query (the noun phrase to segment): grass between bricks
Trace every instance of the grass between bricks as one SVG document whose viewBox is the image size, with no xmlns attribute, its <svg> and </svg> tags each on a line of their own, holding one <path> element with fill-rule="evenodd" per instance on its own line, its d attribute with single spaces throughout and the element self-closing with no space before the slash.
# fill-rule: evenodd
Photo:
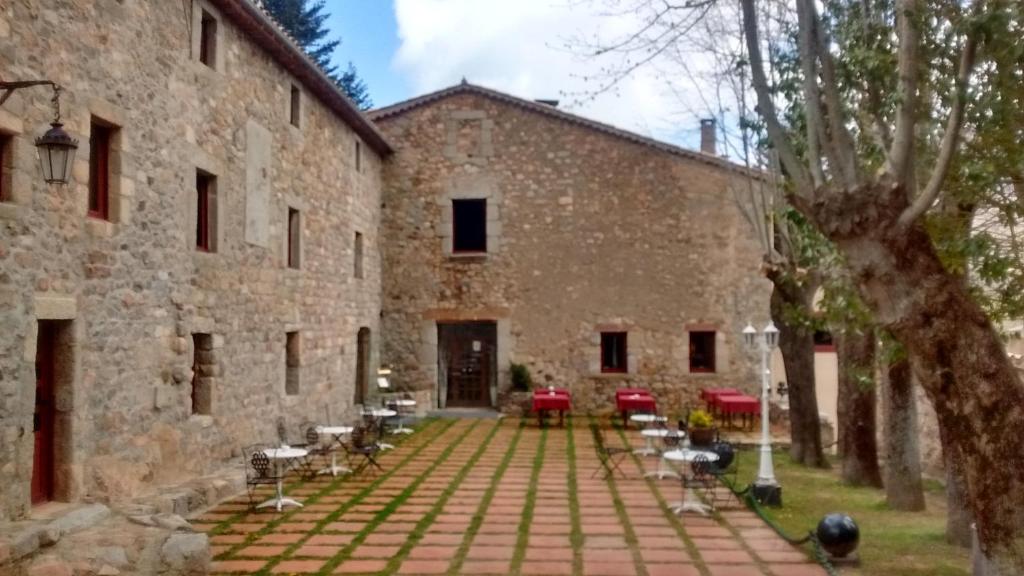
<svg viewBox="0 0 1024 576">
<path fill-rule="evenodd" d="M 438 426 L 433 427 L 431 436 L 423 435 L 416 439 L 422 441 L 415 449 L 392 468 L 359 491 L 343 505 L 319 522 L 298 542 L 288 546 L 282 554 L 270 560 L 257 574 L 264 575 L 269 574 L 273 567 L 289 556 L 306 542 L 311 535 L 318 533 L 327 525 L 358 504 L 376 488 L 418 455 L 423 449 L 453 426 L 454 421 L 441 421 Z M 341 484 L 342 477 L 333 482 L 326 488 L 315 495 L 316 500 L 310 498 L 309 502 L 314 502 Z M 287 516 L 278 521 L 270 524 L 252 536 L 262 537 L 284 521 Z M 255 537 L 247 540 L 255 540 Z"/>
<path fill-rule="evenodd" d="M 275 528 L 286 521 L 293 515 L 305 508 L 296 508 L 280 515 L 258 531 L 248 534 L 244 541 L 231 547 L 216 558 L 229 558 L 240 550 L 252 544 L 257 540 L 269 533 Z M 428 431 L 432 432 L 431 439 L 438 436 L 450 427 L 452 423 L 445 423 L 439 428 L 435 425 L 439 421 L 435 418 L 430 418 L 422 422 L 415 427 L 418 433 L 417 440 L 422 439 Z M 336 478 L 305 500 L 303 504 L 312 504 L 317 502 L 321 497 L 334 491 L 348 478 L 345 474 Z M 232 516 L 218 525 L 207 534 L 212 536 L 224 533 L 229 529 L 230 525 L 251 514 L 252 510 L 244 510 Z M 295 488 L 305 486 L 306 480 L 298 480 L 286 485 L 285 493 Z M 417 447 L 416 451 L 396 466 L 396 470 L 429 443 L 424 441 L 421 446 Z M 407 441 L 410 437 L 406 436 L 396 440 L 396 449 Z M 362 491 L 364 492 L 377 483 L 373 483 Z M 360 500 L 367 494 L 360 494 L 358 498 Z M 349 502 L 353 505 L 358 502 Z"/>
<path fill-rule="evenodd" d="M 613 502 L 620 522 L 623 527 L 626 542 L 629 547 L 634 559 L 634 563 L 637 569 L 637 576 L 647 576 L 646 568 L 639 550 L 639 543 L 628 516 L 624 503 L 621 499 L 615 481 L 614 474 L 610 474 L 605 479 L 612 494 Z M 622 430 L 617 431 L 626 443 L 626 447 L 630 445 L 626 439 Z M 632 455 L 635 463 L 639 465 L 635 455 Z"/>
<path fill-rule="evenodd" d="M 519 574 L 523 562 L 525 557 L 529 539 L 529 531 L 532 524 L 540 473 L 543 465 L 548 428 L 543 428 L 541 432 L 532 466 L 530 483 L 527 491 L 526 498 L 517 534 L 517 539 L 513 556 L 510 565 L 510 574 Z"/>
<path fill-rule="evenodd" d="M 583 576 L 582 550 L 584 537 L 583 538 L 578 492 L 577 488 L 578 472 L 576 460 L 576 450 L 575 445 L 573 420 L 570 416 L 566 421 L 567 442 L 566 449 L 566 456 L 568 460 L 569 502 L 571 525 L 570 541 L 573 549 L 573 576 Z"/>
<path fill-rule="evenodd" d="M 483 522 L 485 514 L 497 491 L 498 485 L 511 462 L 525 426 L 525 420 L 520 420 L 518 428 L 515 435 L 511 441 L 504 457 L 492 476 L 491 483 L 484 495 L 466 531 L 462 542 L 454 557 L 448 573 L 451 576 L 457 576 L 460 572 L 471 545 Z"/>
<path fill-rule="evenodd" d="M 662 512 L 669 521 L 683 542 L 687 552 L 694 561 L 697 568 L 703 576 L 709 576 L 710 572 L 701 559 L 698 549 L 686 533 L 680 519 L 670 508 L 668 504 L 662 495 L 655 481 L 651 478 L 645 478 L 646 484 L 657 500 Z M 634 464 L 642 472 L 643 468 L 637 454 L 630 454 Z M 618 433 L 627 446 L 630 445 L 623 429 L 619 428 Z"/>
<path fill-rule="evenodd" d="M 406 501 L 425 479 L 450 457 L 452 453 L 478 425 L 480 421 L 473 421 L 462 434 L 453 441 L 448 446 L 436 460 L 395 498 L 376 515 L 358 534 L 319 570 L 318 574 L 329 574 L 343 562 L 351 553 L 357 547 L 400 506 Z M 319 525 L 311 534 L 319 531 Z M 327 525 L 327 520 L 321 525 Z M 335 518 L 341 515 L 339 512 Z"/>
<path fill-rule="evenodd" d="M 442 510 L 444 506 L 477 463 L 488 447 L 500 428 L 500 419 L 492 427 L 476 451 L 461 469 L 438 498 L 431 510 L 419 521 L 405 543 L 389 561 L 384 571 L 388 575 L 395 573 L 413 548 L 423 537 L 427 529 L 435 520 Z"/>
</svg>

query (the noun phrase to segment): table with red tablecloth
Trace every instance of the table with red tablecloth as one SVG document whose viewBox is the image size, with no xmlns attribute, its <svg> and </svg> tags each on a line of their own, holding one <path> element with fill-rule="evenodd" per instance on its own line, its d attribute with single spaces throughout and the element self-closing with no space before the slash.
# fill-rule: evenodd
<svg viewBox="0 0 1024 576">
<path fill-rule="evenodd" d="M 617 409 L 622 415 L 624 426 L 628 428 L 628 413 L 632 412 L 655 413 L 657 408 L 655 400 L 648 390 L 636 388 L 624 388 L 616 390 L 616 403 Z"/>
<path fill-rule="evenodd" d="M 721 395 L 716 398 L 715 403 L 723 417 L 727 418 L 729 425 L 731 425 L 733 416 L 739 414 L 742 416 L 745 428 L 748 424 L 747 420 L 749 416 L 751 425 L 760 408 L 760 403 L 758 399 L 752 396 L 738 394 L 736 395 Z"/>
<path fill-rule="evenodd" d="M 559 411 L 559 425 L 564 424 L 564 414 L 571 410 L 571 396 L 566 388 L 556 388 L 554 389 L 539 389 L 534 391 L 532 407 L 533 411 L 537 413 L 539 425 L 543 426 L 547 411 Z"/>
<path fill-rule="evenodd" d="M 741 391 L 735 388 L 729 388 L 702 388 L 700 391 L 700 397 L 706 404 L 709 410 L 713 410 L 717 404 L 717 398 L 721 396 L 729 396 L 742 395 Z"/>
</svg>

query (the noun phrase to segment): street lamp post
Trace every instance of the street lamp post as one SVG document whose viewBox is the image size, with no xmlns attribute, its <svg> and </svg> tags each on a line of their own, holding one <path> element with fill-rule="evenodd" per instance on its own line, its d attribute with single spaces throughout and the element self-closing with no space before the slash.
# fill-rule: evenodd
<svg viewBox="0 0 1024 576">
<path fill-rule="evenodd" d="M 762 435 L 760 449 L 759 472 L 753 486 L 753 494 L 762 505 L 781 506 L 781 487 L 775 478 L 772 454 L 769 417 L 770 405 L 770 387 L 771 377 L 770 360 L 771 354 L 778 344 L 779 332 L 772 321 L 760 333 L 749 323 L 743 331 L 744 341 L 750 349 L 759 349 L 761 353 L 761 385 L 762 389 L 761 404 L 761 419 Z"/>
</svg>

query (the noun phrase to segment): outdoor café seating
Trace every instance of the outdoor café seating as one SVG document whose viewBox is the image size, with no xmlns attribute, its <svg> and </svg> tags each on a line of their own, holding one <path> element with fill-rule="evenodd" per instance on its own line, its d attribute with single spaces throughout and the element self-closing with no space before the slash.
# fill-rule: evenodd
<svg viewBox="0 0 1024 576">
<path fill-rule="evenodd" d="M 629 414 L 635 412 L 654 414 L 657 410 L 656 402 L 649 390 L 640 388 L 621 388 L 616 390 L 615 398 L 617 411 L 621 413 L 624 427 L 628 429 L 629 418 Z"/>
<path fill-rule="evenodd" d="M 532 410 L 537 414 L 539 427 L 545 427 L 546 416 L 549 411 L 557 411 L 559 414 L 559 425 L 563 427 L 565 413 L 571 411 L 571 395 L 568 389 L 562 388 L 549 387 L 535 389 L 533 393 L 532 406 Z"/>
</svg>

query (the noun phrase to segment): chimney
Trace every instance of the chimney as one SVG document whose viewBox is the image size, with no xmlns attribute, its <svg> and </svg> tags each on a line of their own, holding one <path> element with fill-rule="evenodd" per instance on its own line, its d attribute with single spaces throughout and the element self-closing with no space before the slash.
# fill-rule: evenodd
<svg viewBox="0 0 1024 576">
<path fill-rule="evenodd" d="M 559 105 L 559 100 L 555 99 L 536 99 L 535 102 L 544 105 L 554 108 L 557 108 Z"/>
<path fill-rule="evenodd" d="M 708 119 L 703 119 L 700 121 L 701 137 L 700 149 L 704 153 L 712 155 L 717 155 L 716 146 L 716 121 L 712 118 Z"/>
</svg>

